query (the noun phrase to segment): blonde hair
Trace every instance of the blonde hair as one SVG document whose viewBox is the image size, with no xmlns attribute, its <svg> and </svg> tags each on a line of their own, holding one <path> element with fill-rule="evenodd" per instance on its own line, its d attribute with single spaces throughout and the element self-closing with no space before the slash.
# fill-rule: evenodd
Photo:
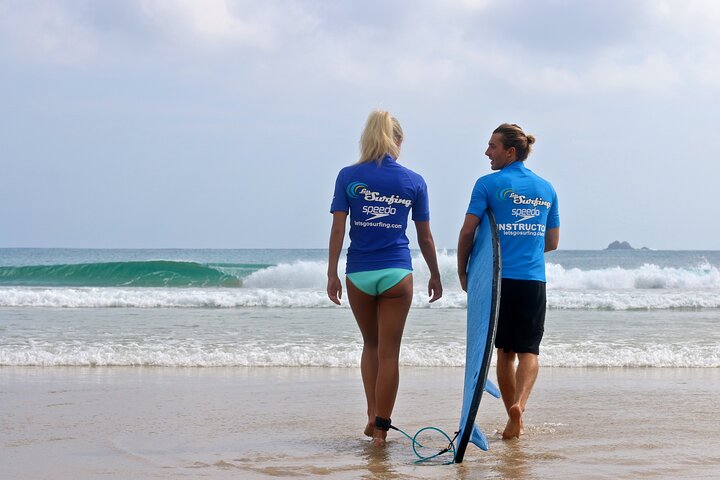
<svg viewBox="0 0 720 480">
<path fill-rule="evenodd" d="M 505 149 L 513 147 L 516 149 L 516 158 L 518 161 L 522 161 L 526 160 L 532 149 L 532 145 L 537 141 L 533 135 L 526 135 L 522 129 L 516 124 L 503 123 L 492 132 L 497 133 L 502 135 L 502 142 Z"/>
<path fill-rule="evenodd" d="M 387 112 L 382 110 L 374 110 L 369 115 L 360 140 L 360 145 L 361 155 L 358 163 L 365 163 L 371 161 L 381 162 L 383 157 L 388 154 L 394 158 L 398 158 L 400 151 L 400 144 L 403 139 L 403 131 L 398 121 Z"/>
</svg>

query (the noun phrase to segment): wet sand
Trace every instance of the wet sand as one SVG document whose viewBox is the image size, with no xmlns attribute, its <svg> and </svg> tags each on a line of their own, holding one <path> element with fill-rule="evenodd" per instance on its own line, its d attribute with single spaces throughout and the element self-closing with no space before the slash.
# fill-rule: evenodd
<svg viewBox="0 0 720 480">
<path fill-rule="evenodd" d="M 490 451 L 483 452 L 470 445 L 463 464 L 443 466 L 416 465 L 410 442 L 392 431 L 385 451 L 374 450 L 362 433 L 365 417 L 359 369 L 348 368 L 162 368 L 0 367 L 0 477 L 4 479 L 154 478 L 274 478 L 279 477 L 476 479 L 720 478 L 720 415 L 717 408 L 720 391 L 720 369 L 593 369 L 543 368 L 525 416 L 525 434 L 520 440 L 502 441 L 499 434 L 506 422 L 501 401 L 485 395 L 476 421 L 490 439 Z M 392 421 L 410 433 L 428 424 L 454 433 L 459 417 L 462 377 L 461 368 L 405 368 L 401 372 L 401 387 Z"/>
</svg>

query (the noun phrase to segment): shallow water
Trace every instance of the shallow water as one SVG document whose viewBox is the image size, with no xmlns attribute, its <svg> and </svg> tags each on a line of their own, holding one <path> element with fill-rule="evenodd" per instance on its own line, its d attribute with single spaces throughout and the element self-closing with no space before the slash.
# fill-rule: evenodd
<svg viewBox="0 0 720 480">
<path fill-rule="evenodd" d="M 361 338 L 350 311 L 345 309 L 250 308 L 236 309 L 161 309 L 113 308 L 74 309 L 64 308 L 0 308 L 0 365 L 19 366 L 126 366 L 131 365 L 176 367 L 195 366 L 286 366 L 355 367 L 360 364 Z M 624 311 L 549 310 L 547 315 L 545 335 L 541 349 L 541 363 L 547 366 L 576 367 L 720 367 L 720 309 L 695 310 Z M 411 309 L 401 351 L 401 364 L 407 366 L 463 366 L 465 355 L 465 311 L 457 309 Z"/>
<path fill-rule="evenodd" d="M 0 421 L 0 463 L 7 467 L 3 478 L 88 478 L 99 476 L 122 478 L 260 478 L 318 476 L 333 478 L 592 478 L 716 478 L 720 472 L 720 443 L 718 419 L 708 413 L 720 392 L 720 371 L 716 369 L 609 369 L 543 368 L 526 413 L 526 433 L 520 440 L 502 441 L 497 432 L 505 423 L 502 401 L 488 397 L 482 401 L 477 423 L 489 436 L 490 450 L 485 453 L 471 446 L 462 465 L 417 466 L 409 441 L 392 431 L 387 449 L 378 452 L 362 435 L 364 402 L 357 368 L 150 368 L 146 367 L 76 368 L 1 367 L 0 394 L 5 414 Z M 429 424 L 451 432 L 459 419 L 462 368 L 410 368 L 402 368 L 400 393 L 392 421 L 410 432 Z"/>
</svg>

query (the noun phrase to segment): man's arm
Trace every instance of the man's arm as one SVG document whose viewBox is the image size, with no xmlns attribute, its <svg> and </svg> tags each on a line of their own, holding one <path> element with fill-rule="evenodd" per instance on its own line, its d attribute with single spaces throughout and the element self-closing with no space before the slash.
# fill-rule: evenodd
<svg viewBox="0 0 720 480">
<path fill-rule="evenodd" d="M 552 251 L 557 249 L 559 243 L 560 229 L 561 228 L 557 227 L 552 229 L 546 230 L 545 239 L 545 246 L 544 251 L 547 252 Z"/>
<path fill-rule="evenodd" d="M 466 214 L 464 223 L 460 231 L 457 250 L 457 256 L 458 274 L 461 286 L 463 291 L 467 291 L 467 266 L 472 247 L 475 231 L 480 222 L 480 218 L 473 214 Z"/>
</svg>

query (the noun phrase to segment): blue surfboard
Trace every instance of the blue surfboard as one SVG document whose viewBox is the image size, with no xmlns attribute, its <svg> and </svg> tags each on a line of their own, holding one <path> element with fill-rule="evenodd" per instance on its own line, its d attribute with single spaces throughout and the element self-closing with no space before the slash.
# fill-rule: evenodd
<svg viewBox="0 0 720 480">
<path fill-rule="evenodd" d="M 501 262 L 499 241 L 495 219 L 491 211 L 487 210 L 476 230 L 472 251 L 469 259 L 467 271 L 467 333 L 466 362 L 461 416 L 457 438 L 458 442 L 455 451 L 455 463 L 462 463 L 468 443 L 472 443 L 483 450 L 488 450 L 488 443 L 485 436 L 474 422 L 484 390 L 496 397 L 500 396 L 499 390 L 487 378 L 493 353 L 500 298 L 500 280 Z"/>
</svg>

